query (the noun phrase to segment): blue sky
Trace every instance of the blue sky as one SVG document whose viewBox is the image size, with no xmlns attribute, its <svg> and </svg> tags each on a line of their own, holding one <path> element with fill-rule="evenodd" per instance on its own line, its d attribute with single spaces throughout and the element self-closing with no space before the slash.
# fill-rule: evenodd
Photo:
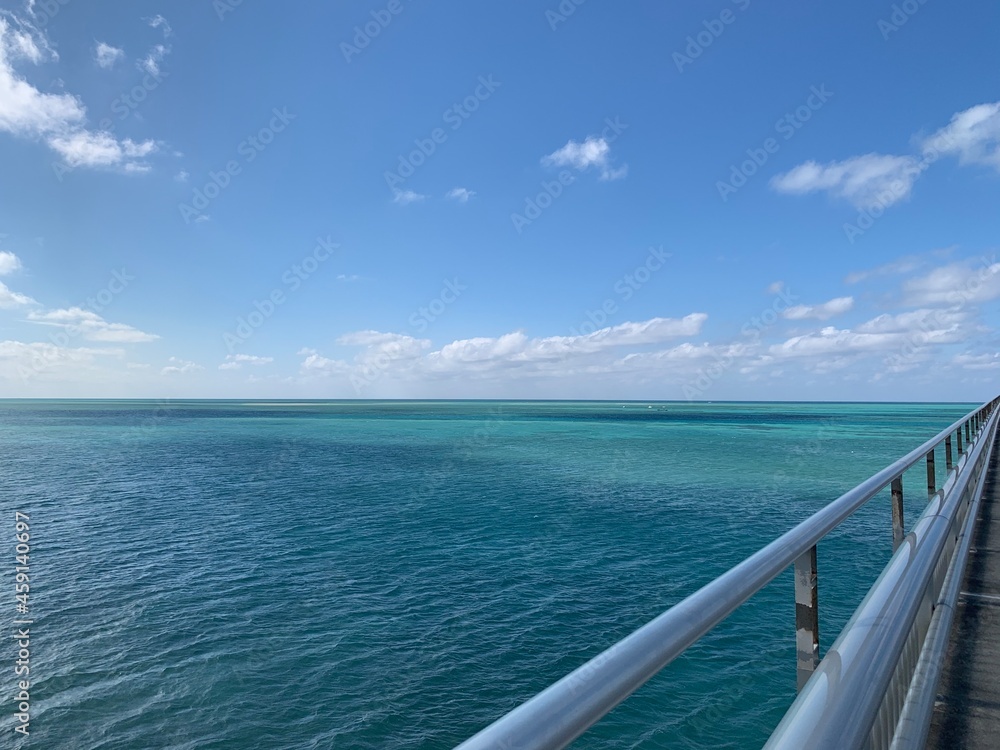
<svg viewBox="0 0 1000 750">
<path fill-rule="evenodd" d="M 296 5 L 226 1 L 191 3 L 0 2 L 0 395 L 12 397 L 509 398 L 900 400 L 976 400 L 995 396 L 1000 368 L 998 222 L 1000 199 L 1000 7 L 979 3 L 807 3 L 777 7 L 754 0 L 683 3 L 634 2 L 419 3 L 410 0 Z"/>
</svg>

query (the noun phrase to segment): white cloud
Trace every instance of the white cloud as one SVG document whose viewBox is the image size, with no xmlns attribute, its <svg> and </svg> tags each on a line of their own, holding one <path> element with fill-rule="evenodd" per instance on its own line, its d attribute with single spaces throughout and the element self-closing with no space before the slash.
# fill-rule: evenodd
<svg viewBox="0 0 1000 750">
<path fill-rule="evenodd" d="M 303 350 L 298 353 L 306 357 L 301 364 L 302 372 L 308 374 L 339 375 L 347 375 L 355 369 L 352 365 L 346 362 L 323 357 L 314 350 Z"/>
<path fill-rule="evenodd" d="M 176 174 L 174 178 L 176 181 L 184 183 L 188 181 L 189 177 L 189 172 L 182 170 Z"/>
<path fill-rule="evenodd" d="M 0 275 L 6 275 L 20 269 L 22 266 L 20 259 L 13 253 L 6 251 L 0 251 Z"/>
<path fill-rule="evenodd" d="M 61 155 L 69 167 L 100 167 L 121 166 L 128 172 L 148 172 L 148 165 L 130 160 L 136 158 L 141 158 L 157 150 L 155 142 L 149 140 L 137 144 L 128 139 L 120 142 L 107 132 L 79 131 L 67 137 L 53 137 L 48 144 Z"/>
<path fill-rule="evenodd" d="M 417 339 L 408 335 L 365 330 L 342 335 L 336 340 L 339 345 L 364 347 L 351 362 L 323 357 L 313 348 L 303 348 L 297 353 L 305 358 L 301 364 L 301 369 L 304 374 L 313 375 L 356 377 L 371 379 L 384 371 L 402 366 L 410 367 L 432 343 L 426 339 Z"/>
<path fill-rule="evenodd" d="M 969 319 L 969 314 L 961 310 L 928 309 L 924 308 L 897 314 L 882 314 L 858 326 L 856 330 L 863 333 L 884 333 L 911 332 L 931 330 L 946 330 L 952 332 L 956 330 Z"/>
<path fill-rule="evenodd" d="M 136 64 L 139 69 L 144 71 L 157 78 L 161 77 L 161 69 L 160 65 L 167 54 L 171 51 L 170 47 L 158 44 L 152 47 L 146 57 L 138 60 Z"/>
<path fill-rule="evenodd" d="M 386 333 L 370 330 L 366 330 L 346 334 L 339 337 L 336 342 L 341 345 L 366 347 L 357 359 L 362 362 L 387 360 L 392 361 L 417 358 L 423 350 L 429 347 L 431 342 L 426 339 L 417 339 L 406 334 Z"/>
<path fill-rule="evenodd" d="M 158 150 L 155 142 L 148 140 L 138 143 L 133 142 L 129 139 L 125 139 L 121 144 L 122 150 L 125 156 L 131 158 L 142 158 Z"/>
<path fill-rule="evenodd" d="M 110 69 L 120 60 L 124 58 L 124 53 L 123 49 L 114 47 L 103 42 L 98 42 L 95 51 L 95 61 L 101 68 Z"/>
<path fill-rule="evenodd" d="M 1000 369 L 1000 353 L 985 353 L 977 355 L 966 354 L 956 355 L 953 359 L 953 364 L 966 369 L 975 370 L 985 370 Z"/>
<path fill-rule="evenodd" d="M 983 164 L 1000 171 L 1000 101 L 977 105 L 953 115 L 949 124 L 920 141 L 921 158 L 871 153 L 825 164 L 809 161 L 773 178 L 769 184 L 779 192 L 797 194 L 827 191 L 833 196 L 846 199 L 859 209 L 866 209 L 878 205 L 884 208 L 909 197 L 915 182 L 929 166 L 943 155 L 958 156 L 960 164 Z"/>
<path fill-rule="evenodd" d="M 123 343 L 141 343 L 157 340 L 159 335 L 146 333 L 126 324 L 110 323 L 95 312 L 78 307 L 50 310 L 45 312 L 30 312 L 27 319 L 31 322 L 62 328 L 68 336 L 78 336 L 91 341 Z"/>
<path fill-rule="evenodd" d="M 593 166 L 599 168 L 602 180 L 612 180 L 624 177 L 627 173 L 627 164 L 616 169 L 611 166 L 610 151 L 610 143 L 604 138 L 597 138 L 591 135 L 582 143 L 571 140 L 564 146 L 554 152 L 543 157 L 542 164 L 546 166 L 570 166 L 578 170 L 583 171 Z"/>
<path fill-rule="evenodd" d="M 355 274 L 338 274 L 336 278 L 340 281 L 353 282 L 360 280 L 362 276 Z"/>
<path fill-rule="evenodd" d="M 149 167 L 136 160 L 156 150 L 153 140 L 137 144 L 129 140 L 119 142 L 110 133 L 89 131 L 83 127 L 86 117 L 86 109 L 78 98 L 72 95 L 43 93 L 30 84 L 14 70 L 12 61 L 24 58 L 36 64 L 44 59 L 43 50 L 49 50 L 44 36 L 39 32 L 18 31 L 11 26 L 10 15 L 0 17 L 0 130 L 21 137 L 42 138 L 54 150 L 62 156 L 70 167 L 121 167 L 126 171 L 146 171 Z"/>
<path fill-rule="evenodd" d="M 24 305 L 37 304 L 33 299 L 23 294 L 10 290 L 4 283 L 0 282 L 0 309 L 7 309 Z M 20 259 L 13 253 L 6 251 L 0 251 L 0 276 L 9 274 L 20 269 L 22 266 Z"/>
<path fill-rule="evenodd" d="M 980 303 L 1000 297 L 1000 263 L 991 258 L 982 260 L 979 264 L 973 265 L 966 261 L 961 261 L 936 268 L 923 276 L 907 280 L 903 285 L 903 304 L 910 306 L 945 305 L 956 305 Z"/>
<path fill-rule="evenodd" d="M 858 334 L 848 330 L 839 330 L 831 326 L 818 332 L 791 338 L 781 343 L 769 346 L 769 352 L 773 357 L 780 358 L 815 356 L 823 356 L 845 352 L 885 349 L 891 346 L 896 339 L 886 334 Z"/>
<path fill-rule="evenodd" d="M 5 46 L 7 56 L 12 60 L 25 59 L 35 64 L 41 63 L 46 58 L 58 61 L 58 54 L 53 50 L 44 34 L 34 25 L 30 22 L 9 11 L 0 10 L 0 21 L 3 25 L 4 34 L 7 38 Z"/>
<path fill-rule="evenodd" d="M 1000 172 L 1000 102 L 977 105 L 954 115 L 949 124 L 924 140 L 922 144 L 923 151 L 929 157 L 935 153 L 956 155 L 960 164 L 980 164 L 990 166 Z"/>
<path fill-rule="evenodd" d="M 637 370 L 650 370 L 662 373 L 673 373 L 679 370 L 687 374 L 705 365 L 713 365 L 722 362 L 734 362 L 738 359 L 745 358 L 754 352 L 755 346 L 751 344 L 711 344 L 707 343 L 695 344 L 686 342 L 668 349 L 654 352 L 630 353 L 616 362 L 615 366 L 620 369 Z"/>
<path fill-rule="evenodd" d="M 273 357 L 264 357 L 252 355 L 240 354 L 234 355 L 227 355 L 225 362 L 219 365 L 219 370 L 233 370 L 240 369 L 244 363 L 259 366 L 269 364 L 273 362 Z"/>
<path fill-rule="evenodd" d="M 11 64 L 11 60 L 26 56 L 23 51 L 24 35 L 12 30 L 7 20 L 0 16 L 0 129 L 15 135 L 28 135 L 35 136 L 61 131 L 82 122 L 85 117 L 85 108 L 76 97 L 66 94 L 50 94 L 42 93 L 16 74 Z M 40 61 L 29 56 L 32 62 Z"/>
<path fill-rule="evenodd" d="M 767 288 L 767 293 L 774 295 L 781 293 L 784 288 L 784 282 L 779 280 L 771 283 Z"/>
<path fill-rule="evenodd" d="M 824 303 L 816 305 L 798 305 L 790 307 L 782 313 L 784 318 L 793 320 L 810 319 L 825 320 L 844 313 L 852 309 L 854 305 L 854 297 L 847 296 L 832 299 Z"/>
<path fill-rule="evenodd" d="M 171 356 L 168 361 L 170 364 L 162 368 L 161 374 L 184 374 L 204 369 L 202 366 L 190 361 Z"/>
<path fill-rule="evenodd" d="M 517 331 L 494 338 L 482 337 L 454 341 L 432 355 L 436 363 L 448 364 L 459 363 L 470 363 L 494 360 L 526 359 L 529 339 L 523 332 Z"/>
<path fill-rule="evenodd" d="M 25 58 L 36 64 L 40 62 L 44 59 L 44 52 L 36 43 L 34 37 L 27 33 L 21 32 L 11 32 L 9 43 L 9 52 L 12 57 L 17 58 Z"/>
<path fill-rule="evenodd" d="M 920 331 L 919 341 L 915 340 L 914 331 L 889 331 L 878 332 L 870 329 L 879 327 L 873 324 L 866 331 L 862 325 L 858 330 L 840 329 L 830 326 L 813 333 L 794 337 L 768 347 L 768 354 L 775 359 L 836 356 L 841 357 L 862 354 L 886 355 L 899 350 L 906 345 L 921 346 L 955 343 L 962 341 L 966 335 L 959 326 L 936 323 L 940 327 L 932 327 Z"/>
<path fill-rule="evenodd" d="M 655 318 L 642 322 L 628 322 L 598 330 L 588 334 L 569 336 L 554 336 L 530 339 L 522 332 L 518 331 L 495 338 L 477 338 L 455 341 L 429 356 L 432 364 L 491 361 L 513 363 L 563 360 L 569 357 L 599 353 L 606 350 L 629 345 L 636 346 L 659 343 L 669 339 L 697 335 L 708 316 L 702 313 L 693 313 L 681 319 Z"/>
<path fill-rule="evenodd" d="M 406 205 L 424 200 L 427 196 L 415 192 L 411 190 L 402 190 L 396 189 L 394 192 L 393 202 L 402 205 Z"/>
<path fill-rule="evenodd" d="M 470 191 L 462 187 L 456 187 L 447 193 L 445 197 L 456 200 L 459 202 L 464 203 L 468 202 L 470 198 L 474 197 L 477 194 L 473 191 Z"/>
<path fill-rule="evenodd" d="M 151 28 L 161 28 L 165 39 L 173 34 L 172 29 L 166 19 L 161 15 L 158 14 L 154 16 L 144 19 Z"/>
<path fill-rule="evenodd" d="M 855 284 L 873 278 L 890 275 L 896 275 L 913 272 L 926 264 L 926 260 L 921 256 L 909 255 L 871 269 L 850 273 L 845 278 L 845 284 Z M 945 254 L 951 251 L 951 248 L 941 251 L 935 251 L 935 254 Z"/>
<path fill-rule="evenodd" d="M 814 161 L 805 162 L 786 173 L 775 176 L 769 184 L 779 192 L 791 194 L 805 194 L 818 191 L 827 191 L 836 197 L 845 199 L 861 210 L 876 205 L 889 206 L 909 196 L 914 183 L 926 166 L 913 157 L 886 155 L 872 153 L 822 165 Z"/>
<path fill-rule="evenodd" d="M 314 349 L 303 349 L 298 353 L 305 358 L 301 365 L 303 374 L 347 377 L 367 384 L 384 375 L 400 378 L 427 378 L 500 377 L 506 375 L 517 377 L 568 374 L 575 371 L 610 372 L 623 365 L 615 363 L 623 348 L 649 346 L 699 333 L 707 316 L 702 313 L 693 313 L 680 319 L 656 318 L 640 322 L 629 322 L 581 335 L 530 338 L 521 330 L 494 337 L 477 337 L 457 340 L 430 352 L 431 342 L 406 335 L 368 330 L 347 334 L 336 340 L 339 345 L 364 347 L 352 361 L 323 357 Z"/>
<path fill-rule="evenodd" d="M 26 378 L 40 378 L 45 379 L 61 376 L 78 377 L 82 368 L 91 365 L 97 356 L 122 356 L 120 349 L 100 349 L 80 347 L 74 348 L 57 346 L 47 342 L 35 342 L 29 343 L 11 340 L 0 341 L 0 379 L 16 380 L 23 383 Z"/>
<path fill-rule="evenodd" d="M 7 309 L 23 305 L 36 304 L 33 299 L 23 294 L 10 290 L 4 283 L 0 282 L 0 308 Z"/>
<path fill-rule="evenodd" d="M 117 140 L 109 134 L 104 132 L 96 133 L 88 131 L 80 131 L 68 137 L 61 137 L 53 138 L 50 142 L 50 146 L 63 156 L 67 164 L 73 167 L 80 166 L 107 166 L 121 162 L 123 155 L 121 147 Z"/>
</svg>

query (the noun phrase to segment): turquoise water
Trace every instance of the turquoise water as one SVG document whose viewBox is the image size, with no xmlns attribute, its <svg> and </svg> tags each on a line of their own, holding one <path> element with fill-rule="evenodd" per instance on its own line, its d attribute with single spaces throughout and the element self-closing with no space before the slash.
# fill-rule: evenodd
<svg viewBox="0 0 1000 750">
<path fill-rule="evenodd" d="M 30 747 L 36 749 L 449 748 L 585 661 L 972 409 L 974 404 L 716 404 L 601 402 L 222 402 L 0 401 L 0 525 L 6 562 L 0 568 L 0 623 L 31 617 Z M 574 748 L 759 748 L 794 696 L 794 602 L 787 572 L 575 743 Z M 888 498 L 876 498 L 819 547 L 821 640 L 828 647 L 890 555 L 891 537 Z M 17 616 L 14 598 L 14 511 L 30 514 L 30 613 Z M 0 648 L 1 732 L 14 738 L 16 644 L 7 637 Z"/>
</svg>

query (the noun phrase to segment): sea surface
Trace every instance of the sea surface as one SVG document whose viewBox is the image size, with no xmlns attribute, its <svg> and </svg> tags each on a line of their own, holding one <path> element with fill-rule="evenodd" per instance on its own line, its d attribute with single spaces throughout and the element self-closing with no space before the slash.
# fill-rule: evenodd
<svg viewBox="0 0 1000 750">
<path fill-rule="evenodd" d="M 415 749 L 452 747 L 677 602 L 827 503 L 964 415 L 976 404 L 865 404 L 592 402 L 449 402 L 23 401 L 0 401 L 0 678 L 0 747 L 63 750 Z M 794 605 L 791 574 L 786 572 L 577 741 L 573 748 L 760 748 L 795 695 Z M 819 547 L 821 648 L 829 647 L 891 553 L 889 497 L 880 495 Z M 30 740 L 16 734 L 14 619 L 30 619 Z M 15 511 L 29 516 L 30 588 L 28 613 L 16 613 Z M 917 517 L 922 468 L 906 476 L 908 524 Z"/>
</svg>

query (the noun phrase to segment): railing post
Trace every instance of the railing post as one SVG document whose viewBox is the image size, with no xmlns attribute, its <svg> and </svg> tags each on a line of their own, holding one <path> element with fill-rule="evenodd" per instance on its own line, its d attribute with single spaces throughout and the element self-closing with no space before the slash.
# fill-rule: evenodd
<svg viewBox="0 0 1000 750">
<path fill-rule="evenodd" d="M 964 425 L 965 433 L 965 440 L 967 444 L 971 442 L 970 425 L 970 421 L 967 419 Z"/>
<path fill-rule="evenodd" d="M 892 547 L 894 553 L 902 543 L 904 536 L 903 494 L 902 481 L 902 474 L 893 479 L 891 483 L 892 517 L 893 547 Z"/>
<path fill-rule="evenodd" d="M 928 499 L 932 498 L 936 492 L 935 454 L 935 449 L 931 449 L 927 454 L 926 459 Z"/>
<path fill-rule="evenodd" d="M 963 455 L 965 451 L 964 451 L 962 431 L 961 426 L 957 431 L 957 449 L 959 456 Z"/>
<path fill-rule="evenodd" d="M 819 662 L 819 638 L 817 568 L 817 549 L 815 545 L 808 550 L 794 562 L 795 585 L 797 669 L 797 689 L 801 690 L 815 670 Z"/>
<path fill-rule="evenodd" d="M 946 471 L 950 472 L 954 464 L 953 459 L 952 436 L 950 435 L 945 438 L 945 449 L 946 467 Z"/>
</svg>

